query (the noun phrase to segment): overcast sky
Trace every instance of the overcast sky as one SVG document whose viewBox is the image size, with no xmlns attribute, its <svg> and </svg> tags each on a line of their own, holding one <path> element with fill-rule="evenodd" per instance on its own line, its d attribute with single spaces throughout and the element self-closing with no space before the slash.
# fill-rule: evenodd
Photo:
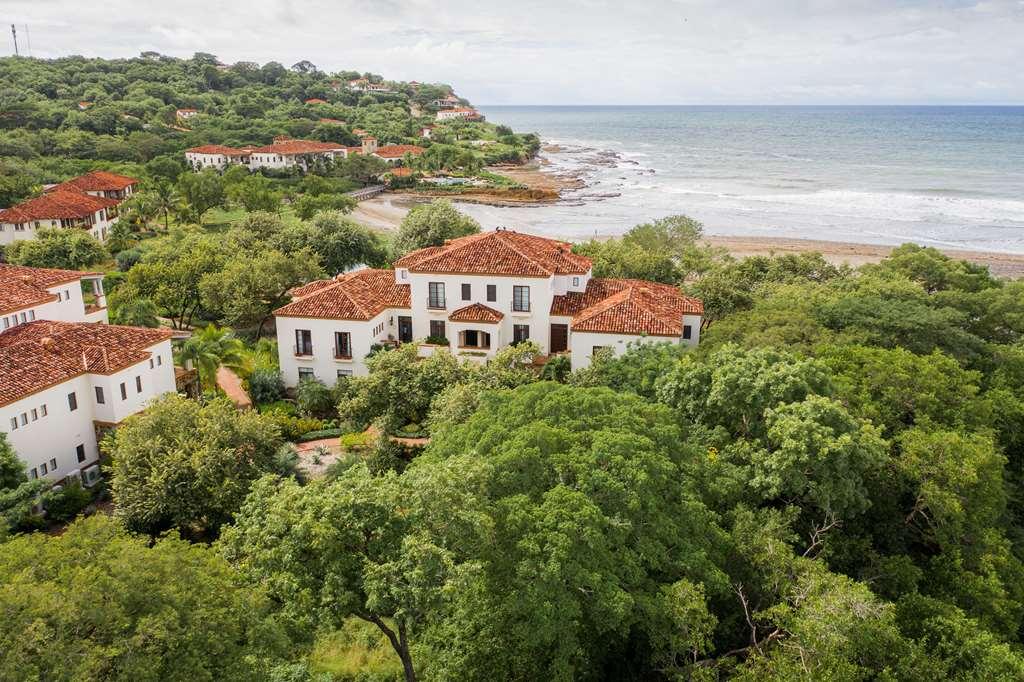
<svg viewBox="0 0 1024 682">
<path fill-rule="evenodd" d="M 224 0 L 152 2 L 145 0 L 104 0 L 98 3 L 57 0 L 0 0 L 0 21 L 18 24 L 21 47 L 26 50 L 23 25 L 28 24 L 33 56 L 135 56 L 146 49 L 184 57 L 198 51 L 214 53 L 224 61 L 279 61 L 287 65 L 306 58 L 325 70 L 369 70 L 394 79 L 450 83 L 476 104 L 929 103 L 1024 103 L 1024 0 L 748 0 Z M 9 34 L 3 44 L 5 53 L 14 53 Z"/>
</svg>

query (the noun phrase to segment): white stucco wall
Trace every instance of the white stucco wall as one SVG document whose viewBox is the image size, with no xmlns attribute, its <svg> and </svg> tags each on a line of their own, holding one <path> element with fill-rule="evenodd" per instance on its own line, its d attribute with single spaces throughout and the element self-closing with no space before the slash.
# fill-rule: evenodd
<svg viewBox="0 0 1024 682">
<path fill-rule="evenodd" d="M 364 359 L 374 344 L 392 338 L 398 338 L 398 315 L 408 315 L 408 310 L 385 310 L 370 321 L 331 320 L 277 316 L 276 321 L 280 369 L 286 386 L 293 388 L 298 385 L 300 368 L 312 368 L 315 378 L 332 387 L 337 379 L 339 370 L 350 371 L 353 376 L 364 376 L 368 374 Z M 352 355 L 351 359 L 334 358 L 335 332 L 349 332 L 351 336 Z M 310 330 L 313 349 L 313 356 L 299 356 L 295 354 L 296 330 Z"/>
<path fill-rule="evenodd" d="M 42 479 L 56 481 L 90 465 L 98 459 L 98 447 L 95 436 L 94 421 L 116 423 L 142 410 L 155 397 L 176 390 L 170 341 L 164 341 L 148 349 L 155 358 L 151 369 L 147 360 L 109 376 L 84 374 L 62 383 L 45 389 L 0 408 L 0 428 L 29 470 L 35 468 Z M 96 404 L 95 386 L 104 387 L 105 405 Z M 85 462 L 78 462 L 75 447 L 80 444 L 85 445 Z M 76 394 L 77 410 L 70 410 L 68 394 Z M 126 383 L 127 399 L 121 400 L 119 388 L 121 381 Z M 138 393 L 135 383 L 135 376 L 141 377 L 143 391 Z M 57 459 L 57 470 L 50 470 L 50 459 Z M 42 463 L 47 463 L 48 473 L 41 475 Z M 21 414 L 27 415 L 27 424 L 21 425 Z M 11 419 L 18 419 L 18 428 L 12 428 Z M 162 363 L 156 364 L 155 356 L 162 357 Z M 47 415 L 42 415 L 45 404 Z M 34 420 L 31 410 L 36 410 Z"/>
</svg>

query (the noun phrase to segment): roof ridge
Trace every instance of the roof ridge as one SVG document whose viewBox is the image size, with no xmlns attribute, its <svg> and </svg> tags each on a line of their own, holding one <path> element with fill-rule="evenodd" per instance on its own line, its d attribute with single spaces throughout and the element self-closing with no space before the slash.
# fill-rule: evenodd
<svg viewBox="0 0 1024 682">
<path fill-rule="evenodd" d="M 551 274 L 554 274 L 554 269 L 550 268 L 547 264 L 539 262 L 535 256 L 526 253 L 517 245 L 512 241 L 504 240 L 499 236 L 499 240 L 524 258 Z M 509 231 L 505 230 L 495 230 L 490 234 L 499 235 L 503 235 L 508 234 Z M 519 233 L 512 231 L 512 234 L 519 234 Z"/>
</svg>

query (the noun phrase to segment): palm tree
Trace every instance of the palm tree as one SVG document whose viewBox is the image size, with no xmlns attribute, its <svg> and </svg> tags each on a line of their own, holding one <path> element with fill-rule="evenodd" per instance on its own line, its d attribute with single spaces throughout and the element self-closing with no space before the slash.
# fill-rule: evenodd
<svg viewBox="0 0 1024 682">
<path fill-rule="evenodd" d="M 176 194 L 173 186 L 167 182 L 161 182 L 156 185 L 153 191 L 153 209 L 155 214 L 163 214 L 165 223 L 165 231 L 169 231 L 169 216 L 173 213 L 177 213 L 180 209 L 180 200 Z"/>
<path fill-rule="evenodd" d="M 204 380 L 215 384 L 217 369 L 223 366 L 233 370 L 238 370 L 244 367 L 246 361 L 244 344 L 234 336 L 230 329 L 217 327 L 211 324 L 193 334 L 182 346 L 179 352 L 179 364 L 190 360 L 199 371 L 200 389 Z"/>
</svg>

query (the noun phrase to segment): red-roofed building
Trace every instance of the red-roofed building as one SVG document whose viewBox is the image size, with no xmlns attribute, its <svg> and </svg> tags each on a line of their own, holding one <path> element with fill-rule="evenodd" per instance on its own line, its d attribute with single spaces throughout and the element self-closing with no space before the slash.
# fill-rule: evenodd
<svg viewBox="0 0 1024 682">
<path fill-rule="evenodd" d="M 34 238 L 38 230 L 45 228 L 75 228 L 87 230 L 100 241 L 105 240 L 112 224 L 116 219 L 116 210 L 119 200 L 84 193 L 78 190 L 73 191 L 58 186 L 38 197 L 26 200 L 14 206 L 0 210 L 0 245 L 9 244 L 17 240 Z"/>
<path fill-rule="evenodd" d="M 567 242 L 501 229 L 454 239 L 440 246 L 413 251 L 396 261 L 394 270 L 363 270 L 294 290 L 292 303 L 276 311 L 281 369 L 289 387 L 302 379 L 315 377 L 332 384 L 338 376 L 368 372 L 361 359 L 373 343 L 421 341 L 421 354 L 437 352 L 437 345 L 423 344 L 423 339 L 448 339 L 450 352 L 479 362 L 491 357 L 502 347 L 527 340 L 535 341 L 545 354 L 569 352 L 574 369 L 588 366 L 594 353 L 605 347 L 620 356 L 630 343 L 670 342 L 697 345 L 704 308 L 699 300 L 684 296 L 678 288 L 646 281 L 593 278 L 591 260 L 574 252 Z"/>
<path fill-rule="evenodd" d="M 44 320 L 79 322 L 107 322 L 106 301 L 102 286 L 103 273 L 20 266 L 0 263 L 0 332 L 37 319 Z M 83 296 L 83 285 L 86 281 L 90 284 L 92 289 L 88 302 Z"/>
<path fill-rule="evenodd" d="M 284 139 L 286 140 L 276 140 L 273 144 L 251 149 L 248 163 L 251 170 L 256 170 L 260 168 L 270 168 L 274 169 L 296 167 L 304 171 L 317 162 L 325 162 L 332 161 L 336 158 L 346 158 L 348 149 L 342 144 L 305 140 Z"/>
<path fill-rule="evenodd" d="M 103 170 L 95 170 L 54 186 L 46 191 L 63 190 L 75 192 L 80 192 L 94 196 L 120 200 L 130 197 L 134 192 L 139 181 L 134 178 Z"/>
<path fill-rule="evenodd" d="M 98 435 L 144 409 L 153 398 L 177 390 L 169 330 L 125 327 L 91 323 L 36 320 L 0 332 L 0 429 L 28 468 L 30 478 L 55 482 L 78 477 L 88 485 L 98 481 Z"/>
<path fill-rule="evenodd" d="M 388 145 L 377 147 L 373 154 L 378 157 L 390 163 L 396 163 L 402 160 L 407 154 L 415 157 L 421 155 L 425 150 L 424 148 L 416 145 L 400 144 L 402 145 Z"/>
<path fill-rule="evenodd" d="M 192 148 L 185 151 L 186 161 L 193 170 L 198 171 L 208 168 L 222 170 L 231 164 L 237 164 L 248 165 L 250 156 L 251 150 L 211 144 Z"/>
<path fill-rule="evenodd" d="M 304 100 L 304 104 L 311 105 L 328 104 L 327 101 L 320 98 L 311 98 Z"/>
</svg>

